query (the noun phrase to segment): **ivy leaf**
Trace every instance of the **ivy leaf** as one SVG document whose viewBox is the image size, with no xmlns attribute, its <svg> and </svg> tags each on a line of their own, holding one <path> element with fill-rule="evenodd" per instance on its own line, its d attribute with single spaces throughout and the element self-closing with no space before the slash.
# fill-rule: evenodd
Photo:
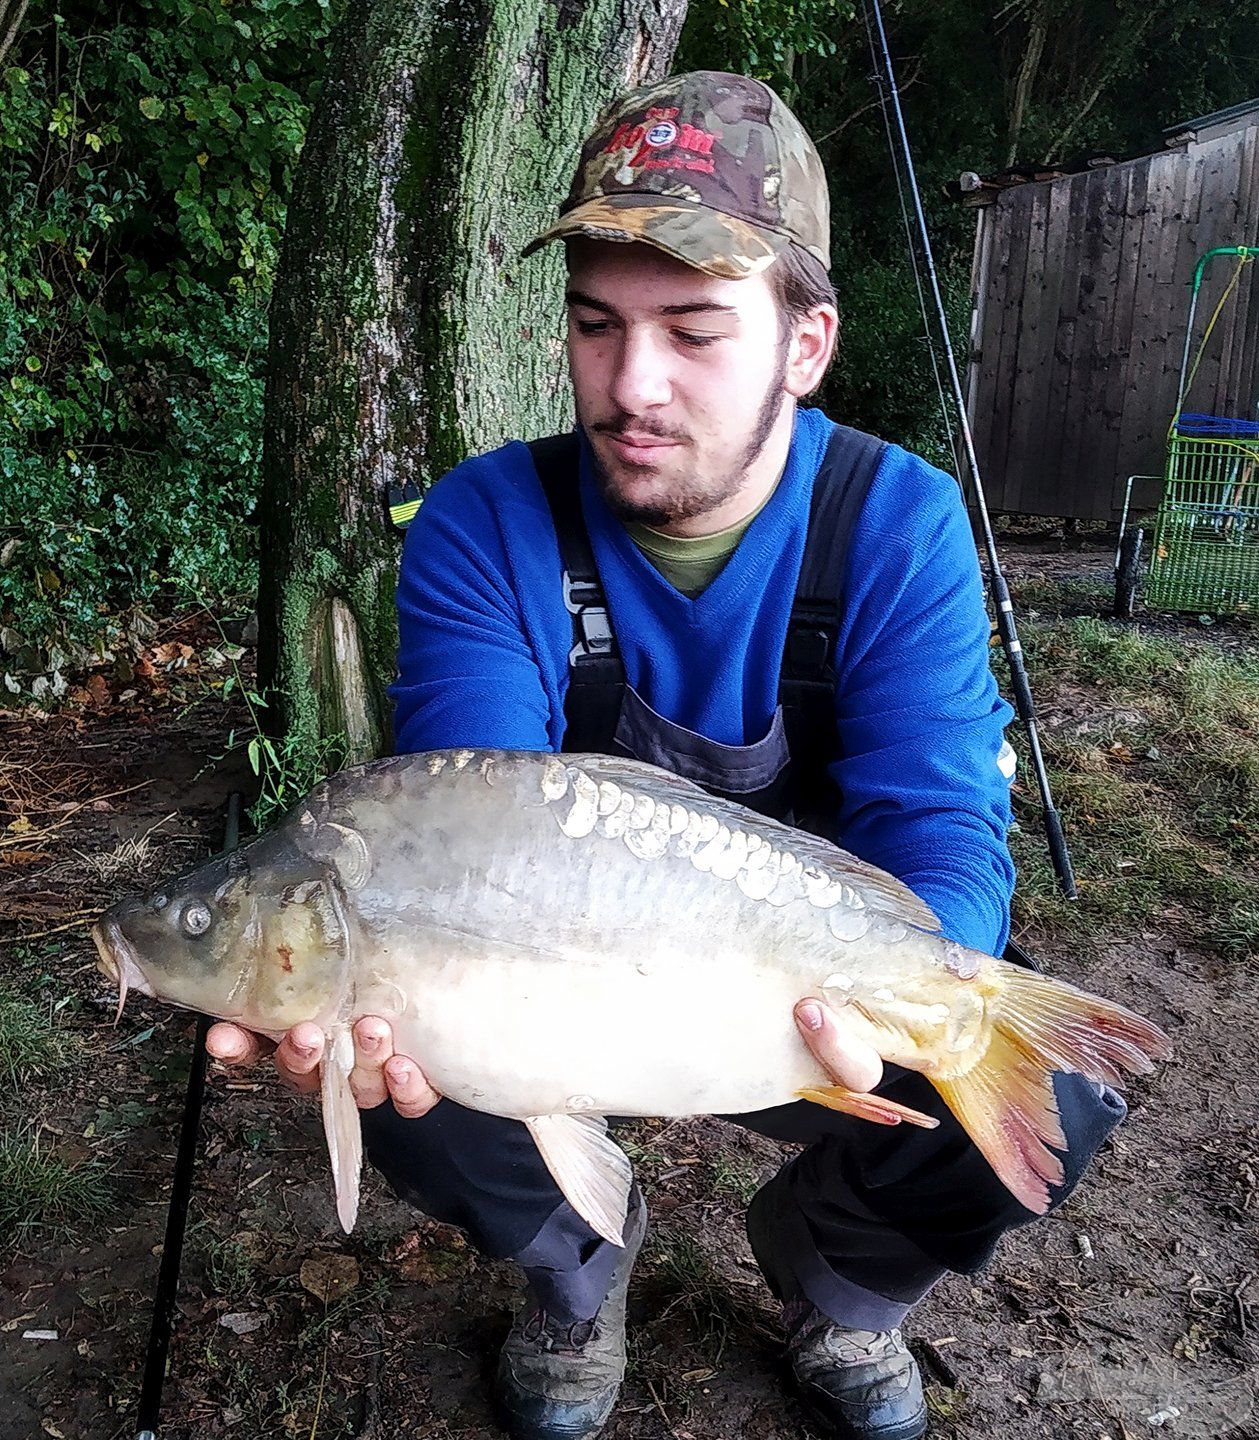
<svg viewBox="0 0 1259 1440">
<path fill-rule="evenodd" d="M 147 119 L 154 120 L 164 117 L 165 112 L 165 106 L 162 100 L 154 96 L 145 96 L 139 102 L 139 108 L 141 112 Z"/>
</svg>

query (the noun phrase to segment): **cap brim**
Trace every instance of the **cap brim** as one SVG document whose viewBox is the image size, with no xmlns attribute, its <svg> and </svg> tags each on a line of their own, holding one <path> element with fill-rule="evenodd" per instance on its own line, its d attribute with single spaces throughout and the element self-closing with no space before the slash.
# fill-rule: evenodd
<svg viewBox="0 0 1259 1440">
<path fill-rule="evenodd" d="M 641 194 L 596 197 L 574 208 L 524 247 L 521 257 L 528 256 L 548 242 L 578 235 L 611 242 L 648 244 L 701 271 L 720 278 L 741 279 L 765 270 L 791 243 L 789 238 L 696 203 Z"/>
</svg>

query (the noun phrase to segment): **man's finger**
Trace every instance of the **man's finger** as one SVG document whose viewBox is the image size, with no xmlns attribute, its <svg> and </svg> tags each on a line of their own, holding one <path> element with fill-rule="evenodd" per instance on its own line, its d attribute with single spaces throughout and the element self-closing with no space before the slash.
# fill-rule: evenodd
<svg viewBox="0 0 1259 1440">
<path fill-rule="evenodd" d="M 373 1108 L 383 1103 L 389 1094 L 384 1075 L 384 1064 L 394 1055 L 391 1025 L 378 1017 L 370 1016 L 360 1018 L 353 1027 L 353 1036 L 355 1063 L 349 1077 L 350 1086 L 359 1108 Z"/>
<path fill-rule="evenodd" d="M 441 1097 L 429 1083 L 420 1068 L 407 1057 L 395 1055 L 386 1064 L 384 1073 L 390 1097 L 398 1113 L 405 1118 L 418 1118 L 433 1108 Z"/>
<path fill-rule="evenodd" d="M 206 1037 L 206 1049 L 211 1056 L 228 1065 L 251 1065 L 275 1050 L 275 1043 L 264 1037 L 228 1022 L 217 1022 L 209 1028 Z"/>
<path fill-rule="evenodd" d="M 867 1044 L 842 1033 L 831 1008 L 815 999 L 807 999 L 798 1003 L 795 1009 L 796 1023 L 814 1055 L 837 1083 L 852 1091 L 865 1092 L 873 1089 L 882 1079 L 883 1067 L 882 1060 L 877 1051 Z"/>
<path fill-rule="evenodd" d="M 320 1027 L 310 1022 L 303 1022 L 288 1030 L 275 1053 L 275 1066 L 280 1077 L 291 1089 L 304 1094 L 312 1093 L 319 1089 L 319 1068 L 324 1048 L 324 1036 Z"/>
</svg>

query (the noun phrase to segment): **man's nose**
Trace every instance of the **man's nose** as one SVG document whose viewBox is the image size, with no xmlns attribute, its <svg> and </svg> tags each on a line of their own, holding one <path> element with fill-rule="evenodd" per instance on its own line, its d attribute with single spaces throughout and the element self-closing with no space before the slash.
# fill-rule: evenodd
<svg viewBox="0 0 1259 1440">
<path fill-rule="evenodd" d="M 625 414 L 634 415 L 668 403 L 671 397 L 671 381 L 667 354 L 663 353 L 658 340 L 650 332 L 629 330 L 623 335 L 612 379 L 612 400 Z"/>
</svg>

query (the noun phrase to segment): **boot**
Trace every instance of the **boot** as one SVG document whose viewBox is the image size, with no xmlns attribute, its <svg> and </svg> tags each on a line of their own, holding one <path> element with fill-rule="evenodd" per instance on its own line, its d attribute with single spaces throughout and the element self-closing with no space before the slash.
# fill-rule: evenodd
<svg viewBox="0 0 1259 1440">
<path fill-rule="evenodd" d="M 787 1352 L 793 1375 L 805 1401 L 824 1424 L 824 1433 L 835 1440 L 918 1440 L 927 1433 L 927 1416 L 918 1366 L 905 1345 L 899 1330 L 875 1331 L 845 1328 L 811 1307 L 788 1338 Z"/>
<path fill-rule="evenodd" d="M 514 1440 L 588 1440 L 604 1426 L 615 1404 L 626 1368 L 625 1315 L 630 1274 L 646 1230 L 647 1213 L 641 1192 L 634 1185 L 627 1214 L 624 1250 L 615 1268 L 607 1296 L 594 1319 L 568 1324 L 555 1320 L 528 1295 L 502 1348 L 496 1378 L 496 1400 L 505 1427 Z"/>
</svg>

